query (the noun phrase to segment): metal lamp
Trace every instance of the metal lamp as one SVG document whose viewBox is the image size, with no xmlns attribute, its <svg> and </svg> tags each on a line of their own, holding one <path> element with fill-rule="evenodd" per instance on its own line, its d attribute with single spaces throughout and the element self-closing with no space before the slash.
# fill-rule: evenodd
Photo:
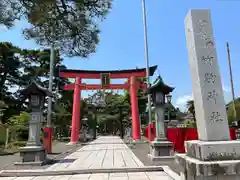
<svg viewBox="0 0 240 180">
<path fill-rule="evenodd" d="M 171 103 L 172 97 L 172 95 L 171 94 L 167 94 L 166 97 L 167 103 Z"/>
<path fill-rule="evenodd" d="M 152 97 L 154 105 L 157 106 L 163 106 L 165 103 L 165 94 L 163 92 L 159 91 L 153 91 L 152 93 Z"/>
</svg>

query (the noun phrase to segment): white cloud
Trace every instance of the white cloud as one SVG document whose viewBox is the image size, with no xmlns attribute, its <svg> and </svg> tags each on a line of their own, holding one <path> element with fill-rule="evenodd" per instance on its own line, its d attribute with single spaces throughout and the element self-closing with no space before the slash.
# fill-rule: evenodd
<svg viewBox="0 0 240 180">
<path fill-rule="evenodd" d="M 7 26 L 1 24 L 0 27 L 0 32 L 4 32 L 10 29 L 7 28 Z M 21 26 L 21 23 L 25 21 L 23 21 L 15 20 L 14 22 L 14 26 L 12 27 L 17 27 Z"/>
<path fill-rule="evenodd" d="M 186 105 L 187 101 L 194 99 L 193 98 L 193 96 L 191 95 L 184 95 L 182 96 L 181 96 L 176 99 L 176 104 L 175 102 L 176 106 L 176 107 L 180 108 L 181 111 L 185 111 L 186 109 Z"/>
<path fill-rule="evenodd" d="M 3 32 L 7 30 L 7 27 L 6 26 L 0 25 L 0 32 Z"/>
<path fill-rule="evenodd" d="M 228 93 L 231 92 L 231 88 L 228 86 L 227 86 L 223 83 L 222 87 L 223 85 L 223 91 Z"/>
<path fill-rule="evenodd" d="M 176 99 L 176 104 L 175 102 L 176 107 L 180 108 L 181 111 L 185 111 L 186 109 L 186 105 L 187 101 L 192 100 L 193 100 L 193 95 L 188 94 L 184 94 L 186 95 L 180 96 Z M 231 88 L 228 86 L 226 86 L 223 82 L 223 88 L 225 99 L 227 96 L 227 94 L 231 92 Z"/>
</svg>

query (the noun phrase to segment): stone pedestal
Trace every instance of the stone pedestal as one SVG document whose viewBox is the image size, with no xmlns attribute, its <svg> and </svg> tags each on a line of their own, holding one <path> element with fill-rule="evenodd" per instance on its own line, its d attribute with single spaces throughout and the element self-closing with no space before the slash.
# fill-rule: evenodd
<svg viewBox="0 0 240 180">
<path fill-rule="evenodd" d="M 45 149 L 41 146 L 27 146 L 25 147 L 19 148 L 21 158 L 21 162 L 16 162 L 15 165 L 39 165 L 39 166 L 43 165 L 47 162 L 46 153 Z"/>
<path fill-rule="evenodd" d="M 186 154 L 176 154 L 175 162 L 181 166 L 181 172 L 182 180 L 233 180 L 240 179 L 240 141 L 217 141 L 213 142 L 197 141 L 189 141 L 185 143 L 186 150 Z"/>
<path fill-rule="evenodd" d="M 156 161 L 164 159 L 169 159 L 173 158 L 172 153 L 173 143 L 169 141 L 165 140 L 154 140 L 154 141 L 150 143 L 150 154 L 149 152 L 148 156 L 152 161 Z"/>
</svg>

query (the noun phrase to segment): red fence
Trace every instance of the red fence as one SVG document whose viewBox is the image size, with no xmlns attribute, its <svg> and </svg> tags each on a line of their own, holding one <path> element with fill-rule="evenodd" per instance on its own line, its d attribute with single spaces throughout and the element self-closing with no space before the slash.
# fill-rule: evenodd
<svg viewBox="0 0 240 180">
<path fill-rule="evenodd" d="M 198 138 L 197 129 L 195 128 L 168 128 L 167 131 L 167 137 L 169 141 L 173 142 L 174 146 L 174 148 L 173 146 L 175 152 L 184 153 L 185 151 L 184 145 L 184 141 L 195 140 L 199 139 Z M 230 136 L 232 140 L 236 140 L 236 129 L 234 128 L 230 128 Z M 151 133 L 152 131 L 151 141 L 155 138 L 156 134 L 155 125 L 151 124 Z M 150 128 L 146 128 L 144 132 L 144 135 L 147 139 L 148 137 L 148 129 Z"/>
</svg>

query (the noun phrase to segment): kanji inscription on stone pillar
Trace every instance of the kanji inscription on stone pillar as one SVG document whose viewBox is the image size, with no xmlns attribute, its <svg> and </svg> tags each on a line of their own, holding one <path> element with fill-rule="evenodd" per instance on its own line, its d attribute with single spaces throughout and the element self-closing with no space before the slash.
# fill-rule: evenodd
<svg viewBox="0 0 240 180">
<path fill-rule="evenodd" d="M 211 19 L 210 10 L 190 10 L 185 20 L 185 27 L 189 60 L 192 82 L 192 87 L 193 91 L 194 101 L 197 123 L 198 130 L 199 140 L 229 140 L 229 131 L 224 98 L 221 80 L 219 67 L 217 58 L 216 47 L 213 35 L 213 29 Z"/>
</svg>

